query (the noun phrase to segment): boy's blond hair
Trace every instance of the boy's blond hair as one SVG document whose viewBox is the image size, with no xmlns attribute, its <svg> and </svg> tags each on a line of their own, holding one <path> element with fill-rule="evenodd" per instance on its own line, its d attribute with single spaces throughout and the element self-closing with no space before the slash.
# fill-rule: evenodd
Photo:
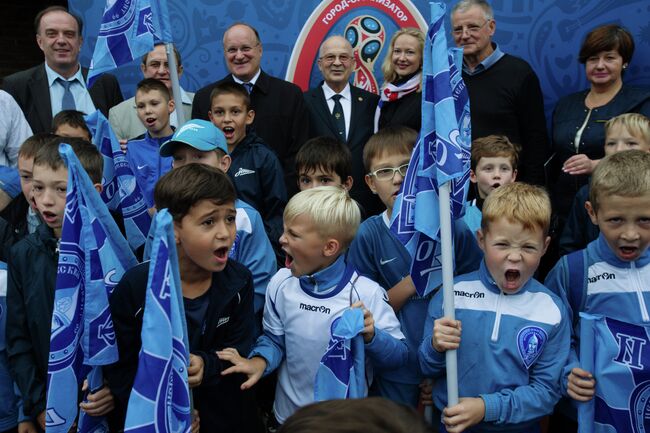
<svg viewBox="0 0 650 433">
<path fill-rule="evenodd" d="M 639 150 L 626 150 L 608 156 L 600 161 L 593 173 L 591 178 L 589 200 L 594 211 L 597 212 L 599 204 L 602 198 L 614 195 L 626 197 L 640 197 L 650 194 L 650 153 Z"/>
<path fill-rule="evenodd" d="M 620 126 L 626 129 L 628 133 L 637 138 L 643 139 L 647 143 L 650 145 L 650 119 L 642 114 L 636 113 L 626 113 L 614 117 L 607 121 L 604 126 L 605 136 L 607 137 L 610 129 L 616 126 Z"/>
<path fill-rule="evenodd" d="M 291 198 L 285 208 L 283 217 L 286 225 L 298 216 L 304 214 L 310 217 L 317 232 L 324 238 L 334 238 L 340 241 L 343 250 L 350 244 L 355 235 L 360 223 L 360 211 L 358 205 L 343 188 L 332 186 L 323 186 L 300 192 Z"/>
<path fill-rule="evenodd" d="M 505 135 L 491 135 L 479 138 L 472 141 L 471 148 L 471 168 L 474 172 L 481 158 L 485 158 L 504 157 L 509 159 L 513 170 L 517 170 L 519 160 L 520 146 L 511 142 Z"/>
<path fill-rule="evenodd" d="M 514 182 L 495 189 L 486 199 L 483 206 L 481 227 L 484 232 L 489 231 L 489 225 L 504 216 L 508 221 L 521 224 L 525 230 L 541 229 L 545 236 L 549 231 L 551 215 L 551 204 L 547 192 L 541 187 L 520 182 Z"/>
</svg>

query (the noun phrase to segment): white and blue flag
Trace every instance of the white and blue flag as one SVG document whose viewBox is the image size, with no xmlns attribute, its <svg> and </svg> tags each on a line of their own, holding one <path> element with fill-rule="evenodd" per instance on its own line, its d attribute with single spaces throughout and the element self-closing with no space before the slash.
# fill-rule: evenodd
<svg viewBox="0 0 650 433">
<path fill-rule="evenodd" d="M 189 364 L 189 351 L 186 325 L 175 244 L 172 217 L 165 208 L 158 212 L 154 220 L 154 231 L 141 335 L 142 346 L 140 351 L 138 367 L 128 404 L 124 431 L 143 433 L 188 433 L 191 428 L 191 407 L 187 368 Z"/>
<path fill-rule="evenodd" d="M 580 313 L 580 367 L 592 373 L 596 381 L 596 395 L 590 402 L 578 404 L 578 424 L 580 433 L 641 433 L 650 431 L 650 326 L 632 324 L 601 316 Z"/>
<path fill-rule="evenodd" d="M 442 280 L 440 257 L 440 226 L 438 188 L 444 183 L 451 182 L 451 202 L 452 217 L 456 219 L 462 216 L 469 180 L 471 131 L 468 93 L 461 76 L 462 51 L 455 48 L 448 49 L 444 27 L 445 4 L 433 3 L 432 8 L 432 23 L 427 31 L 423 61 L 422 129 L 412 155 L 408 170 L 395 203 L 391 223 L 391 229 L 405 246 L 413 258 L 411 276 L 418 293 L 422 296 L 439 286 Z"/>
<path fill-rule="evenodd" d="M 96 76 L 130 62 L 153 50 L 156 41 L 172 42 L 170 22 L 166 0 L 106 0 L 106 4 L 102 18 L 97 39 L 90 66 L 87 80 L 89 88 Z"/>
<path fill-rule="evenodd" d="M 120 148 L 119 142 L 112 129 L 109 122 L 98 109 L 92 114 L 85 116 L 85 121 L 92 134 L 92 142 L 99 148 L 104 160 L 101 197 L 111 211 L 119 212 L 123 217 L 126 236 L 130 246 L 134 251 L 145 243 L 151 226 L 151 218 L 144 197 L 124 152 Z"/>
<path fill-rule="evenodd" d="M 62 143 L 59 150 L 68 170 L 66 204 L 60 243 L 51 331 L 47 384 L 46 429 L 48 433 L 67 433 L 77 416 L 78 410 L 76 394 L 80 384 L 90 373 L 91 390 L 95 391 L 103 385 L 100 366 L 113 363 L 119 359 L 108 298 L 126 270 L 138 263 L 108 210 L 70 146 Z M 79 431 L 98 431 L 93 428 L 104 424 L 96 419 L 78 423 L 92 429 Z"/>
</svg>

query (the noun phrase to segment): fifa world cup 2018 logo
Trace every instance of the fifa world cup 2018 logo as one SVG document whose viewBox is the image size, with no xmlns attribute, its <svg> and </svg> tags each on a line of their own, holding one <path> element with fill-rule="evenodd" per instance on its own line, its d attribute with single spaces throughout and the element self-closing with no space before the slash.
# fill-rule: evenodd
<svg viewBox="0 0 650 433">
<path fill-rule="evenodd" d="M 377 94 L 379 90 L 379 86 L 373 74 L 373 68 L 385 41 L 385 31 L 383 26 L 380 21 L 373 17 L 368 15 L 363 15 L 355 18 L 345 27 L 345 36 L 352 46 L 355 63 L 354 71 L 355 75 L 354 81 L 354 85 L 363 89 Z"/>
</svg>

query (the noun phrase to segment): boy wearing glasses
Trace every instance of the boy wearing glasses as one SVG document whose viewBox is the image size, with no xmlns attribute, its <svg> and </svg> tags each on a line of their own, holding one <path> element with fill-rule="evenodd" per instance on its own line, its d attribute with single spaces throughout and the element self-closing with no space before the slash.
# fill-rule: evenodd
<svg viewBox="0 0 650 433">
<path fill-rule="evenodd" d="M 360 225 L 358 232 L 350 247 L 349 258 L 359 273 L 379 283 L 388 293 L 388 301 L 395 311 L 409 349 L 407 362 L 402 368 L 375 372 L 375 380 L 370 390 L 370 395 L 379 395 L 412 407 L 417 407 L 420 395 L 419 386 L 424 381 L 417 361 L 417 351 L 423 335 L 423 324 L 427 314 L 428 303 L 433 293 L 424 297 L 418 296 L 410 276 L 412 257 L 389 228 L 395 201 L 407 170 L 417 135 L 414 130 L 402 126 L 384 128 L 370 138 L 364 149 L 363 160 L 368 173 L 364 178 L 371 191 L 377 194 L 386 207 L 385 212 L 369 218 Z M 461 274 L 478 269 L 482 255 L 473 235 L 462 221 L 456 221 L 454 232 L 455 260 L 455 274 Z"/>
</svg>

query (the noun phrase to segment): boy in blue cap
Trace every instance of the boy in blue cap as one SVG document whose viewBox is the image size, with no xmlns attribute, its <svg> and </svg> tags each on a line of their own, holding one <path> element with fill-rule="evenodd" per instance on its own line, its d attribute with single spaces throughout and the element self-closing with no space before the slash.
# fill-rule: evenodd
<svg viewBox="0 0 650 433">
<path fill-rule="evenodd" d="M 261 317 L 267 285 L 271 277 L 277 270 L 273 249 L 265 231 L 261 216 L 253 207 L 238 198 L 235 202 L 237 235 L 229 254 L 229 258 L 239 261 L 252 272 L 255 292 L 254 304 L 256 313 Z M 192 163 L 199 163 L 211 166 L 227 173 L 232 160 L 228 154 L 226 140 L 222 132 L 210 122 L 198 119 L 194 119 L 187 122 L 179 128 L 170 140 L 164 143 L 160 149 L 160 156 L 173 158 L 173 169 Z"/>
</svg>

